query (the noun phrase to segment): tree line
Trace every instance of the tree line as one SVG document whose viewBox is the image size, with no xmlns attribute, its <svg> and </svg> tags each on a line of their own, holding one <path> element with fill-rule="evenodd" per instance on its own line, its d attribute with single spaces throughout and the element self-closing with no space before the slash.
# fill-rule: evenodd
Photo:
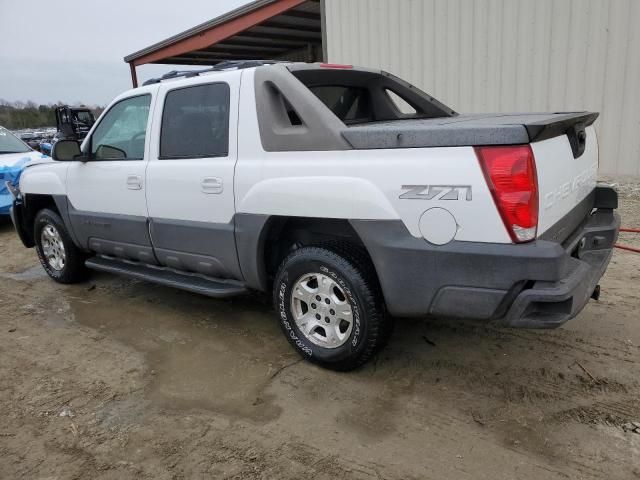
<svg viewBox="0 0 640 480">
<path fill-rule="evenodd" d="M 39 105 L 32 101 L 23 102 L 21 101 L 9 102 L 0 98 L 0 126 L 13 130 L 29 128 L 36 128 L 55 127 L 56 123 L 55 118 L 55 107 L 63 105 L 68 105 L 60 101 L 54 103 Z M 88 106 L 97 118 L 104 108 L 99 106 Z M 76 103 L 71 106 L 80 107 L 87 107 L 79 103 Z"/>
</svg>

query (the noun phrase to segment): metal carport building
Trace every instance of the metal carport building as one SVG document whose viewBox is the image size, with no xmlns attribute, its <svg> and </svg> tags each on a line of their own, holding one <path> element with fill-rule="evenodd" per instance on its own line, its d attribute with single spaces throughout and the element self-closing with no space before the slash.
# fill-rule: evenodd
<svg viewBox="0 0 640 480">
<path fill-rule="evenodd" d="M 135 80 L 135 66 L 150 63 L 209 65 L 228 59 L 284 59 L 344 63 L 383 68 L 411 82 L 460 112 L 548 111 L 592 110 L 602 113 L 596 124 L 599 136 L 601 174 L 640 175 L 640 28 L 640 0 L 630 0 L 374 0 L 259 0 L 126 57 Z"/>
<path fill-rule="evenodd" d="M 301 61 L 322 61 L 323 52 L 321 10 L 321 2 L 314 0 L 259 0 L 233 10 L 226 14 L 185 31 L 125 57 L 124 61 L 130 64 L 133 86 L 137 86 L 136 66 L 147 64 L 196 65 L 213 65 L 227 60 L 260 59 L 275 59 Z"/>
</svg>

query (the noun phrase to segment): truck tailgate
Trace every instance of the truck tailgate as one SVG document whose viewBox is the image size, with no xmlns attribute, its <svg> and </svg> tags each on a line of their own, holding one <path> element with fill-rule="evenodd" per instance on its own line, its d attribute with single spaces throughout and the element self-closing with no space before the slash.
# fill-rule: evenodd
<svg viewBox="0 0 640 480">
<path fill-rule="evenodd" d="M 556 232 L 555 239 L 561 241 L 565 239 L 573 226 L 568 214 L 582 204 L 594 189 L 596 184 L 598 161 L 598 148 L 595 130 L 593 126 L 584 128 L 584 151 L 575 158 L 568 134 L 560 135 L 530 144 L 534 154 L 538 178 L 539 204 L 538 238 L 553 227 Z M 566 228 L 560 224 L 567 223 Z M 586 206 L 587 212 L 590 206 Z"/>
</svg>

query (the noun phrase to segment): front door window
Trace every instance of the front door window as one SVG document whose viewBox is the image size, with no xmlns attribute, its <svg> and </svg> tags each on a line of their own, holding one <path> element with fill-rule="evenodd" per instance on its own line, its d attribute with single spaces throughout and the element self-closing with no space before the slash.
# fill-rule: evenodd
<svg viewBox="0 0 640 480">
<path fill-rule="evenodd" d="M 143 95 L 123 100 L 114 105 L 105 115 L 96 128 L 91 139 L 91 146 L 92 160 L 142 160 L 144 156 L 145 143 L 151 95 Z"/>
</svg>

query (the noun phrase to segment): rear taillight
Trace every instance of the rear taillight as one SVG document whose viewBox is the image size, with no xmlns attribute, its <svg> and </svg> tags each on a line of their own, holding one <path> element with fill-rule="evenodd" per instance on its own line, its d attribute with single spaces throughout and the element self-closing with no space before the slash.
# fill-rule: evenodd
<svg viewBox="0 0 640 480">
<path fill-rule="evenodd" d="M 538 197 L 537 178 L 533 152 L 528 144 L 518 146 L 494 146 L 476 147 L 476 152 L 490 190 L 503 221 L 513 241 L 519 243 L 535 239 L 537 231 L 538 217 Z"/>
</svg>

